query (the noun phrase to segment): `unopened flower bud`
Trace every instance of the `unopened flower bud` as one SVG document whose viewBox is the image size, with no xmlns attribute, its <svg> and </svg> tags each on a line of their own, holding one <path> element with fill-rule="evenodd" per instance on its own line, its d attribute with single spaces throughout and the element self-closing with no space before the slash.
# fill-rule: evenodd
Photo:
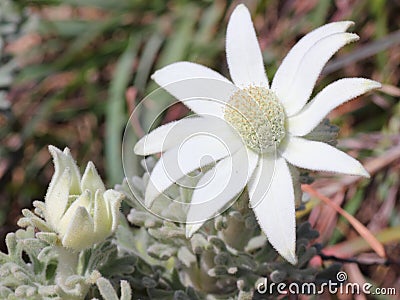
<svg viewBox="0 0 400 300">
<path fill-rule="evenodd" d="M 63 246 L 78 251 L 91 247 L 92 245 L 102 241 L 114 232 L 118 224 L 118 216 L 120 204 L 124 195 L 114 190 L 106 190 L 104 185 L 93 163 L 89 162 L 82 177 L 75 162 L 72 157 L 68 148 L 62 151 L 51 145 L 48 149 L 53 157 L 55 167 L 55 171 L 48 189 L 45 199 L 46 208 L 45 213 L 45 219 L 59 236 Z"/>
</svg>

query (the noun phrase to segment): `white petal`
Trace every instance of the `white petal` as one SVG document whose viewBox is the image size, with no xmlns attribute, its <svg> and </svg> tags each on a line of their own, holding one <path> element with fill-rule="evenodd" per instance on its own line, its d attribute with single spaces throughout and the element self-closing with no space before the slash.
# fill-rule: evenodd
<svg viewBox="0 0 400 300">
<path fill-rule="evenodd" d="M 91 204 L 91 200 L 92 196 L 93 196 L 89 190 L 85 190 L 78 198 L 74 200 L 70 206 L 68 208 L 63 216 L 58 219 L 57 229 L 61 235 L 62 236 L 65 234 L 68 229 L 73 218 L 76 213 L 76 210 L 80 207 L 82 207 L 86 209 L 86 210 L 90 210 Z"/>
<path fill-rule="evenodd" d="M 186 105 L 197 114 L 201 114 L 212 115 L 222 117 L 224 104 L 237 89 L 230 81 L 218 73 L 208 68 L 198 64 L 187 62 L 178 62 L 169 65 L 157 71 L 152 75 L 152 79 L 156 81 L 160 86 Z"/>
<path fill-rule="evenodd" d="M 206 134 L 204 135 L 195 135 L 189 138 L 180 145 L 164 153 L 155 166 L 151 174 L 150 179 L 145 192 L 145 206 L 151 206 L 154 200 L 173 184 L 181 178 L 199 168 L 210 164 L 212 160 L 217 161 L 234 153 L 241 147 L 241 140 L 234 136 L 233 140 L 229 138 L 225 139 Z"/>
<path fill-rule="evenodd" d="M 275 167 L 277 158 L 276 153 L 275 154 L 271 154 L 271 156 L 267 155 L 263 155 L 259 160 L 257 167 L 252 176 L 249 182 L 248 187 L 250 199 L 250 206 L 254 208 L 258 205 L 261 200 L 264 199 L 267 193 L 271 186 L 272 180 L 275 175 L 276 169 Z"/>
<path fill-rule="evenodd" d="M 62 244 L 64 247 L 71 248 L 77 251 L 82 250 L 91 246 L 95 243 L 94 226 L 92 218 L 88 212 L 84 207 L 78 207 L 72 217 L 67 230 L 62 240 Z"/>
<path fill-rule="evenodd" d="M 103 196 L 106 202 L 108 211 L 108 217 L 112 220 L 111 231 L 115 231 L 118 225 L 119 221 L 120 209 L 121 203 L 125 196 L 123 194 L 112 189 L 109 189 L 104 192 Z"/>
<path fill-rule="evenodd" d="M 254 152 L 244 147 L 231 157 L 227 157 L 217 163 L 217 165 L 203 176 L 198 183 L 193 193 L 187 217 L 186 233 L 187 237 L 191 237 L 203 224 L 207 220 L 219 213 L 222 208 L 227 206 L 230 201 L 234 201 L 236 196 L 241 192 L 246 185 L 257 164 L 259 155 Z"/>
<path fill-rule="evenodd" d="M 350 21 L 343 21 L 341 22 L 336 22 L 327 24 L 312 31 L 299 40 L 292 48 L 283 60 L 276 73 L 273 79 L 271 89 L 276 92 L 278 96 L 286 94 L 285 93 L 291 85 L 297 70 L 299 67 L 304 55 L 308 52 L 313 45 L 320 40 L 332 34 L 337 33 L 344 32 L 354 23 Z"/>
<path fill-rule="evenodd" d="M 95 200 L 93 212 L 94 234 L 98 236 L 102 236 L 106 237 L 107 236 L 111 233 L 112 221 L 109 217 L 108 209 L 106 201 L 103 195 L 103 191 L 97 190 L 95 194 Z"/>
<path fill-rule="evenodd" d="M 277 95 L 284 107 L 288 116 L 292 116 L 301 110 L 309 98 L 311 94 L 316 81 L 322 69 L 328 60 L 343 46 L 358 39 L 357 34 L 345 33 L 336 33 L 322 39 L 315 43 L 303 57 L 299 66 L 295 73 L 294 78 L 291 84 L 287 84 L 284 91 L 277 91 Z"/>
<path fill-rule="evenodd" d="M 48 148 L 51 155 L 52 154 L 55 171 L 48 189 L 51 190 L 53 185 L 53 181 L 56 181 L 59 176 L 61 176 L 66 168 L 69 168 L 71 177 L 71 182 L 70 191 L 69 191 L 71 195 L 77 195 L 81 193 L 80 186 L 81 175 L 75 161 L 72 157 L 69 148 L 66 147 L 63 151 L 51 145 Z"/>
<path fill-rule="evenodd" d="M 105 191 L 105 187 L 103 181 L 102 181 L 100 176 L 97 171 L 95 166 L 91 160 L 88 164 L 82 177 L 81 184 L 81 190 L 84 191 L 88 188 L 94 195 L 98 189 L 104 192 Z"/>
<path fill-rule="evenodd" d="M 312 170 L 334 172 L 369 177 L 369 174 L 359 162 L 350 156 L 325 143 L 312 141 L 297 137 L 288 137 L 288 140 L 286 148 L 281 155 L 292 164 L 298 167 Z"/>
<path fill-rule="evenodd" d="M 69 196 L 69 192 L 71 184 L 71 172 L 69 167 L 66 167 L 62 174 L 56 177 L 55 178 L 54 174 L 45 197 L 45 203 L 46 207 L 45 216 L 46 220 L 51 224 L 54 229 L 58 230 L 59 226 L 59 221 L 63 214 L 64 214 L 67 207 Z"/>
<path fill-rule="evenodd" d="M 295 253 L 296 241 L 296 227 L 294 194 L 292 178 L 287 165 L 283 158 L 278 158 L 275 162 L 273 158 L 264 158 L 260 163 L 256 173 L 249 183 L 249 193 L 250 199 L 254 211 L 259 224 L 262 230 L 266 235 L 270 243 L 277 251 L 277 252 L 289 262 L 293 264 L 297 264 L 297 258 Z"/>
<path fill-rule="evenodd" d="M 381 84 L 372 80 L 360 78 L 346 78 L 337 81 L 329 85 L 316 95 L 314 99 L 308 104 L 304 108 L 300 113 L 290 118 L 289 119 L 289 132 L 296 136 L 303 136 L 307 134 L 316 127 L 327 114 L 333 109 L 342 104 L 371 90 L 381 87 Z"/>
<path fill-rule="evenodd" d="M 249 11 L 242 3 L 234 10 L 231 16 L 227 27 L 226 44 L 226 48 L 227 60 L 231 77 L 236 86 L 243 88 L 247 87 L 251 85 L 268 87 L 269 85 L 265 71 L 263 59 L 255 31 L 253 25 Z"/>
<path fill-rule="evenodd" d="M 194 134 L 206 133 L 213 134 L 218 136 L 231 131 L 231 127 L 222 119 L 210 116 L 205 116 L 201 117 L 188 117 L 184 119 L 166 124 L 157 128 L 139 140 L 135 146 L 134 152 L 139 155 L 146 155 L 163 152 L 176 146 L 183 142 L 188 137 Z"/>
</svg>

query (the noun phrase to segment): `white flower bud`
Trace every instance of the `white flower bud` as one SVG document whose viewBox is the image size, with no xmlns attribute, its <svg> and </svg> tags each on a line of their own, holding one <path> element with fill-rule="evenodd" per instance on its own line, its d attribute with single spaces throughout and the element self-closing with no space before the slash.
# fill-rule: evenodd
<svg viewBox="0 0 400 300">
<path fill-rule="evenodd" d="M 124 195 L 114 190 L 106 190 L 104 185 L 93 163 L 89 162 L 82 177 L 76 164 L 72 157 L 68 148 L 62 151 L 53 146 L 49 146 L 49 151 L 53 157 L 55 168 L 55 172 L 50 183 L 45 199 L 46 208 L 45 211 L 45 219 L 59 236 L 63 246 L 78 251 L 91 247 L 93 244 L 101 242 L 114 232 L 118 224 L 119 206 Z"/>
</svg>

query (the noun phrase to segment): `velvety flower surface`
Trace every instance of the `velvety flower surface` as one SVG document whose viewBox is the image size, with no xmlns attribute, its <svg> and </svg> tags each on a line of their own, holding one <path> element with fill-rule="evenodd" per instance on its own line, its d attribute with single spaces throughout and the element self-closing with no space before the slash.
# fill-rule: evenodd
<svg viewBox="0 0 400 300">
<path fill-rule="evenodd" d="M 106 190 L 104 185 L 93 163 L 89 162 L 82 177 L 76 164 L 67 147 L 62 151 L 52 145 L 48 148 L 54 160 L 55 171 L 49 186 L 45 199 L 46 210 L 45 211 L 45 219 L 59 236 L 63 246 L 78 251 L 90 247 L 94 244 L 102 241 L 108 237 L 116 228 L 118 224 L 119 209 L 123 195 L 115 190 Z"/>
<path fill-rule="evenodd" d="M 187 216 L 187 237 L 191 235 L 201 227 L 204 221 L 214 216 L 247 186 L 250 202 L 261 228 L 274 248 L 290 263 L 296 264 L 295 205 L 293 181 L 288 164 L 301 168 L 369 177 L 368 173 L 359 162 L 348 155 L 325 143 L 306 139 L 306 135 L 316 127 L 330 111 L 343 103 L 380 86 L 378 82 L 362 78 L 346 78 L 331 83 L 310 100 L 311 93 L 324 65 L 342 46 L 359 39 L 357 35 L 345 31 L 354 23 L 346 21 L 327 24 L 307 34 L 289 52 L 278 69 L 270 86 L 264 67 L 262 55 L 248 9 L 243 5 L 239 5 L 232 14 L 228 24 L 226 38 L 226 52 L 231 81 L 213 70 L 198 64 L 187 62 L 177 62 L 158 70 L 152 77 L 158 84 L 189 107 L 197 116 L 184 119 L 161 126 L 142 138 L 135 146 L 135 152 L 141 156 L 162 152 L 161 158 L 153 169 L 145 195 L 146 206 L 151 206 L 155 199 L 186 174 L 205 166 L 213 166 L 198 182 L 193 194 Z M 212 156 L 212 161 L 203 158 L 207 155 Z"/>
</svg>

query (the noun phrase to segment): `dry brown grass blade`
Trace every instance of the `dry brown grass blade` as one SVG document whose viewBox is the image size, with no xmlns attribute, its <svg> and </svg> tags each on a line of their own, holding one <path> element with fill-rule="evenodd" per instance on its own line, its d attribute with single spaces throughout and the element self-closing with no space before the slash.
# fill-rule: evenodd
<svg viewBox="0 0 400 300">
<path fill-rule="evenodd" d="M 327 197 L 321 194 L 315 190 L 309 185 L 302 185 L 302 190 L 307 193 L 321 200 L 335 210 L 345 218 L 354 228 L 368 243 L 375 252 L 381 257 L 386 257 L 385 250 L 383 246 L 366 227 L 362 224 L 355 218 L 340 207 L 340 206 L 333 202 Z"/>
<path fill-rule="evenodd" d="M 380 90 L 382 92 L 388 95 L 395 97 L 400 97 L 400 88 L 397 87 L 393 85 L 387 84 L 383 84 Z"/>
<path fill-rule="evenodd" d="M 330 238 L 336 226 L 337 222 L 337 211 L 333 210 L 328 206 L 324 205 L 320 205 L 318 209 L 314 208 L 310 214 L 309 221 L 312 225 L 321 235 L 314 241 L 317 243 L 326 243 Z M 336 194 L 332 199 L 334 203 L 340 206 L 344 200 L 345 193 L 342 191 Z"/>
<path fill-rule="evenodd" d="M 145 134 L 137 117 L 137 114 L 133 114 L 134 111 L 136 107 L 136 100 L 138 92 L 136 88 L 134 87 L 129 87 L 125 93 L 127 105 L 129 110 L 131 124 L 135 133 L 137 137 L 141 137 L 145 135 Z"/>
<path fill-rule="evenodd" d="M 344 258 L 349 258 L 366 251 L 371 251 L 371 246 L 361 237 L 350 239 L 338 244 L 324 248 L 323 250 L 323 254 L 328 256 L 333 255 L 337 257 Z M 400 226 L 396 226 L 398 227 L 393 227 L 384 229 L 376 234 L 376 237 L 380 243 L 385 244 L 398 243 L 400 239 Z"/>
<path fill-rule="evenodd" d="M 330 74 L 348 65 L 353 64 L 356 62 L 376 54 L 387 49 L 397 45 L 400 43 L 400 30 L 393 32 L 382 38 L 357 49 L 357 51 L 351 53 L 331 61 L 324 69 L 322 72 L 325 76 L 326 75 Z"/>
<path fill-rule="evenodd" d="M 400 158 L 400 146 L 396 144 L 396 146 L 389 149 L 381 155 L 370 160 L 363 164 L 365 168 L 371 175 L 375 174 L 382 169 L 387 166 L 391 164 Z M 315 186 L 318 186 L 318 190 L 328 197 L 332 197 L 334 195 L 338 192 L 349 186 L 358 182 L 361 178 L 356 176 L 352 176 L 344 176 L 339 180 L 332 182 L 332 180 L 319 180 Z"/>
</svg>

